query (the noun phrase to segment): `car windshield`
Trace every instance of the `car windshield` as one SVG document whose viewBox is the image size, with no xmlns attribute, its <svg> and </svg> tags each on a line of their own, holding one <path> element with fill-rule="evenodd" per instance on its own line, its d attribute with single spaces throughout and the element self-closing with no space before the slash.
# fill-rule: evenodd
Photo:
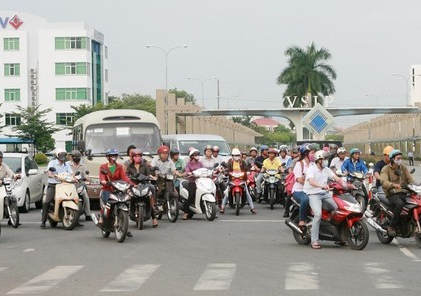
<svg viewBox="0 0 421 296">
<path fill-rule="evenodd" d="M 21 158 L 19 157 L 12 157 L 4 155 L 3 160 L 4 163 L 14 172 L 18 171 L 17 170 L 17 169 L 21 169 Z"/>
<path fill-rule="evenodd" d="M 129 123 L 125 124 L 119 123 L 109 123 L 111 124 L 90 125 L 86 130 L 86 150 L 90 149 L 92 155 L 97 154 L 105 154 L 105 151 L 110 148 L 116 148 L 123 156 L 126 152 L 128 146 L 133 145 L 147 153 L 151 153 L 155 154 L 161 143 L 160 133 L 158 128 L 155 124 L 139 123 Z"/>
<path fill-rule="evenodd" d="M 214 146 L 218 146 L 220 149 L 219 155 L 225 156 L 230 155 L 230 149 L 228 145 L 225 141 L 211 140 L 185 140 L 179 142 L 180 153 L 183 154 L 188 154 L 188 150 L 191 146 L 197 149 L 203 154 L 203 152 L 204 148 L 208 145 Z"/>
</svg>

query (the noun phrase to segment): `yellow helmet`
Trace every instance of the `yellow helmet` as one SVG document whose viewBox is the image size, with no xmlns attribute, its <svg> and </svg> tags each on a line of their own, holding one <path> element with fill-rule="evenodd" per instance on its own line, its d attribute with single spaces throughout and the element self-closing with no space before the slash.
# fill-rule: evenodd
<svg viewBox="0 0 421 296">
<path fill-rule="evenodd" d="M 391 146 L 386 146 L 383 151 L 383 155 L 389 155 L 392 150 L 393 150 L 395 149 Z"/>
</svg>

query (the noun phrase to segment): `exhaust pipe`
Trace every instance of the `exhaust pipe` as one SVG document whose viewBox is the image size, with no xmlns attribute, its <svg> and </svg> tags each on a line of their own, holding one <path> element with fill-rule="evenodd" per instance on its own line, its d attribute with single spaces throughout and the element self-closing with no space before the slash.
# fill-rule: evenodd
<svg viewBox="0 0 421 296">
<path fill-rule="evenodd" d="M 366 220 L 368 224 L 374 228 L 375 230 L 384 234 L 387 234 L 387 231 L 384 229 L 371 218 L 367 218 Z"/>
<path fill-rule="evenodd" d="M 289 220 L 285 220 L 285 224 L 289 227 L 295 232 L 299 234 L 303 234 L 303 231 L 295 224 L 290 220 L 288 219 Z"/>
</svg>

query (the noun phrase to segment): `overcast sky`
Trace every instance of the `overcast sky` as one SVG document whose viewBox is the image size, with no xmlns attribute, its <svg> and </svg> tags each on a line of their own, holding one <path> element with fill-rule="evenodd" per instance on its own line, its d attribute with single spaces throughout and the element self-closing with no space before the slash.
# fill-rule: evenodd
<svg viewBox="0 0 421 296">
<path fill-rule="evenodd" d="M 276 85 L 276 78 L 286 65 L 285 50 L 292 45 L 305 47 L 314 41 L 318 47 L 326 47 L 332 54 L 331 65 L 337 70 L 336 91 L 333 105 L 343 107 L 373 105 L 378 101 L 379 105 L 405 105 L 405 80 L 400 77 L 393 77 L 393 73 L 409 76 L 410 65 L 421 64 L 421 40 L 419 36 L 421 25 L 421 1 L 358 0 L 354 1 L 322 0 L 291 1 L 281 0 L 207 0 L 133 0 L 129 1 L 93 0 L 74 0 L 70 1 L 48 0 L 0 0 L 0 10 L 13 10 L 34 14 L 45 18 L 50 22 L 64 22 L 83 21 L 103 33 L 109 50 L 111 96 L 134 92 L 155 96 L 155 88 L 165 88 L 165 58 L 163 53 L 156 49 L 147 49 L 145 45 L 152 44 L 166 49 L 185 44 L 190 46 L 185 49 L 176 49 L 170 53 L 168 61 L 168 85 L 193 93 L 197 101 L 201 103 L 201 83 L 186 78 L 191 77 L 203 80 L 217 76 L 220 81 L 221 107 L 245 107 L 268 108 L 281 107 L 284 87 Z M 206 108 L 216 108 L 216 81 L 212 79 L 204 83 L 205 103 Z M 339 127 L 358 122 L 359 118 L 337 120 Z"/>
</svg>

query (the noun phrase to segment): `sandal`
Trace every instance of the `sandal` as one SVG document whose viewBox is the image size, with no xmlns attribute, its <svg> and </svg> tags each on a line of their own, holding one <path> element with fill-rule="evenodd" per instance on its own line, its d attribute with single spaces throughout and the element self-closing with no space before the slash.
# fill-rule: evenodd
<svg viewBox="0 0 421 296">
<path fill-rule="evenodd" d="M 158 223 L 155 218 L 153 221 L 152 227 L 154 228 L 158 227 Z"/>
<path fill-rule="evenodd" d="M 183 220 L 187 220 L 188 218 L 188 214 L 184 214 L 183 219 Z"/>
<path fill-rule="evenodd" d="M 224 209 L 220 209 L 219 213 L 220 212 L 222 214 L 226 213 L 225 212 L 225 210 Z"/>
<path fill-rule="evenodd" d="M 256 214 L 257 212 L 254 208 L 249 211 L 253 214 Z"/>
<path fill-rule="evenodd" d="M 314 249 L 321 249 L 321 246 L 317 243 L 313 243 L 312 245 L 311 243 L 311 248 Z"/>
</svg>

